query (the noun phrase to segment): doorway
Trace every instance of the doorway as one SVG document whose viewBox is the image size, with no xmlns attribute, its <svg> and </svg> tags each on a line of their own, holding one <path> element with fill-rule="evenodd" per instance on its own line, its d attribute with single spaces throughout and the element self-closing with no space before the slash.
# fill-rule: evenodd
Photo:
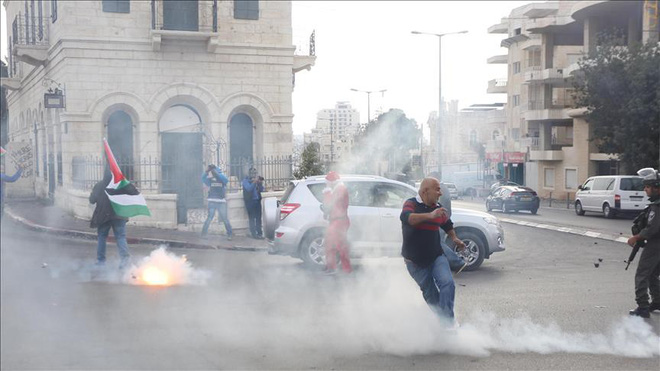
<svg viewBox="0 0 660 371">
<path fill-rule="evenodd" d="M 163 2 L 163 29 L 168 30 L 191 31 L 199 31 L 198 12 L 198 0 L 167 0 Z"/>
<path fill-rule="evenodd" d="M 254 133 L 253 124 L 251 117 L 244 113 L 238 113 L 231 118 L 229 127 L 230 145 L 230 174 L 240 179 L 244 177 L 253 163 L 253 137 Z"/>
</svg>

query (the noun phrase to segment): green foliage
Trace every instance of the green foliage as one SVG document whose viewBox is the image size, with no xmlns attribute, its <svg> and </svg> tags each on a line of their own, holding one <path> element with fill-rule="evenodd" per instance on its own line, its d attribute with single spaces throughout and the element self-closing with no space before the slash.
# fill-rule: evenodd
<svg viewBox="0 0 660 371">
<path fill-rule="evenodd" d="M 418 148 L 421 136 L 421 131 L 414 120 L 406 117 L 405 113 L 399 109 L 393 109 L 380 115 L 377 119 L 372 121 L 356 136 L 353 151 L 353 160 L 350 171 L 356 173 L 375 174 L 386 171 L 404 173 L 412 173 L 416 170 L 411 168 L 411 161 L 410 150 Z M 389 165 L 389 169 L 379 169 L 379 163 L 387 161 Z"/>
<path fill-rule="evenodd" d="M 306 146 L 301 155 L 301 164 L 299 169 L 294 172 L 294 177 L 297 179 L 301 179 L 308 176 L 319 175 L 324 174 L 324 169 L 319 154 L 319 147 L 320 147 L 318 143 L 313 142 Z"/>
<path fill-rule="evenodd" d="M 594 53 L 579 62 L 582 77 L 577 79 L 575 96 L 576 106 L 588 108 L 587 120 L 593 127 L 593 137 L 600 151 L 606 153 L 619 153 L 622 165 L 629 173 L 644 167 L 657 167 L 659 155 L 660 117 L 660 48 L 650 43 L 645 45 L 635 44 L 624 47 L 623 39 L 620 33 L 601 35 L 600 45 Z"/>
</svg>

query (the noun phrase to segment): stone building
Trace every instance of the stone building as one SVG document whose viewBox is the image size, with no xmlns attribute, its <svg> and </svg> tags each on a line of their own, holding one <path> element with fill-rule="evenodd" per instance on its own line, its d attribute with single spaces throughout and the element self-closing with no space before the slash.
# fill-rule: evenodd
<svg viewBox="0 0 660 371">
<path fill-rule="evenodd" d="M 630 43 L 657 39 L 658 32 L 657 11 L 657 1 L 560 1 L 528 4 L 515 9 L 498 24 L 490 27 L 487 31 L 506 35 L 500 44 L 508 49 L 507 54 L 490 57 L 488 63 L 502 63 L 508 65 L 508 78 L 489 81 L 488 93 L 504 93 L 508 96 L 506 108 L 507 119 L 505 153 L 522 154 L 515 156 L 519 162 L 525 162 L 523 179 L 525 184 L 537 190 L 542 197 L 564 198 L 573 196 L 578 186 L 590 176 L 597 175 L 617 174 L 624 170 L 619 167 L 617 154 L 600 153 L 592 139 L 594 130 L 584 118 L 584 109 L 575 108 L 572 99 L 572 79 L 579 70 L 578 61 L 597 46 L 597 33 L 615 28 L 623 30 L 626 36 L 626 46 Z M 511 163 L 504 167 L 505 175 L 513 180 Z M 655 6 L 655 21 L 652 20 L 651 4 Z"/>
<path fill-rule="evenodd" d="M 306 145 L 312 142 L 319 143 L 320 147 L 319 153 L 323 162 L 331 165 L 345 160 L 350 156 L 355 135 L 359 130 L 360 126 L 359 122 L 360 118 L 359 112 L 347 102 L 337 102 L 334 108 L 324 109 L 317 113 L 317 120 L 316 127 L 309 132 L 304 134 L 304 144 Z"/>
<path fill-rule="evenodd" d="M 290 1 L 225 0 L 151 1 L 115 0 L 66 1 L 62 0 L 5 0 L 10 61 L 10 77 L 1 83 L 11 90 L 8 96 L 10 149 L 13 143 L 31 143 L 34 154 L 34 195 L 52 200 L 78 216 L 88 217 L 92 209 L 87 202 L 88 189 L 100 175 L 103 160 L 102 139 L 107 138 L 126 175 L 137 184 L 152 210 L 153 218 L 135 218 L 134 223 L 172 228 L 194 224 L 204 203 L 200 176 L 206 164 L 215 163 L 231 176 L 234 192 L 247 166 L 253 166 L 268 179 L 270 174 L 261 159 L 289 157 L 292 152 L 292 94 L 295 72 L 312 68 L 314 55 L 293 55 Z M 236 193 L 236 202 L 230 201 L 230 217 L 241 220 L 242 206 Z M 290 162 L 278 175 L 283 179 L 290 177 Z"/>
</svg>

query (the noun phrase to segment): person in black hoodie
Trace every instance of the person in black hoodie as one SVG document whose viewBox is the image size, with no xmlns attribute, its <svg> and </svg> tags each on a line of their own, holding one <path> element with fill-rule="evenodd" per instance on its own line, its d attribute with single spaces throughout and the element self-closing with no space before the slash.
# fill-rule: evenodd
<svg viewBox="0 0 660 371">
<path fill-rule="evenodd" d="M 106 244 L 110 229 L 112 228 L 118 248 L 120 259 L 119 269 L 125 269 L 130 261 L 130 254 L 128 248 L 126 237 L 126 224 L 129 219 L 118 216 L 114 211 L 105 190 L 112 178 L 110 171 L 106 169 L 103 179 L 95 184 L 89 198 L 89 202 L 96 205 L 90 224 L 90 228 L 97 228 L 98 239 L 97 244 L 97 266 L 104 266 L 106 261 Z"/>
</svg>

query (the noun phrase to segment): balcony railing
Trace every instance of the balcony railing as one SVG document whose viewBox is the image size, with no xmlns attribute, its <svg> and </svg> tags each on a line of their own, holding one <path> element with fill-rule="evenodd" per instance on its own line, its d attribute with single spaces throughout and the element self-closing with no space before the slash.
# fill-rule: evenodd
<svg viewBox="0 0 660 371">
<path fill-rule="evenodd" d="M 218 0 L 200 2 L 201 6 L 197 15 L 197 19 L 184 21 L 184 17 L 167 17 L 164 12 L 164 7 L 163 0 L 151 0 L 151 26 L 152 30 L 174 31 L 209 32 L 218 33 Z M 202 15 L 209 9 L 204 7 L 211 7 L 211 19 L 209 20 Z"/>
<path fill-rule="evenodd" d="M 11 40 L 10 51 L 10 72 L 11 76 L 16 76 L 16 62 L 20 61 L 34 65 L 42 65 L 47 59 L 47 53 L 49 46 L 49 30 L 48 26 L 49 22 L 48 18 L 23 15 L 20 12 L 13 21 L 10 39 Z"/>
<path fill-rule="evenodd" d="M 41 45 L 48 46 L 49 44 L 48 29 L 49 19 L 46 17 L 39 18 L 35 17 L 30 17 L 19 13 L 14 20 L 12 24 L 12 43 L 14 46 L 19 45 Z"/>
<path fill-rule="evenodd" d="M 506 93 L 507 91 L 507 85 L 508 83 L 507 79 L 499 78 L 501 79 L 495 79 L 488 81 L 488 84 L 487 93 Z"/>
</svg>

